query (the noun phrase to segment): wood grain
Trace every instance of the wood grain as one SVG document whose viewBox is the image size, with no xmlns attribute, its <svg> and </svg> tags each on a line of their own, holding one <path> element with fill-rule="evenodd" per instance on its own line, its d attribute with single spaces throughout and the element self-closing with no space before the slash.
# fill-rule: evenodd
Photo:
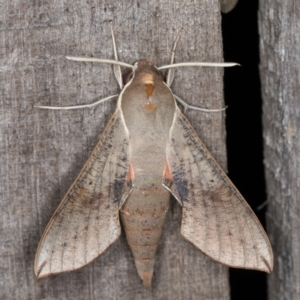
<svg viewBox="0 0 300 300">
<path fill-rule="evenodd" d="M 273 1 L 265 0 L 260 2 L 259 17 L 261 66 L 260 71 L 262 83 L 265 169 L 268 198 L 267 228 L 274 253 L 274 269 L 269 278 L 269 299 L 300 299 L 300 254 L 299 250 L 300 234 L 300 211 L 299 192 L 300 164 L 299 160 L 300 146 L 299 134 L 300 108 L 299 94 L 300 88 L 300 59 L 299 55 L 300 45 L 299 29 L 300 25 L 300 11 L 298 3 L 292 0 L 284 1 Z"/>
</svg>

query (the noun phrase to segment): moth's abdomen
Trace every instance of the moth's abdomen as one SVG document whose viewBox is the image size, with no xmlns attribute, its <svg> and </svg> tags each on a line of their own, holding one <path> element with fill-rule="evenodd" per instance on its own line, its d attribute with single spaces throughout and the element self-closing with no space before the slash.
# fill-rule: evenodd
<svg viewBox="0 0 300 300">
<path fill-rule="evenodd" d="M 145 287 L 150 289 L 154 265 L 154 256 L 161 236 L 162 230 L 169 205 L 170 193 L 163 188 L 161 184 L 157 185 L 152 184 L 148 181 L 143 187 L 136 187 L 132 192 L 121 209 L 121 219 L 123 224 L 127 239 L 135 260 L 135 264 L 139 275 L 142 279 Z M 146 186 L 150 186 L 150 188 L 145 188 Z"/>
</svg>

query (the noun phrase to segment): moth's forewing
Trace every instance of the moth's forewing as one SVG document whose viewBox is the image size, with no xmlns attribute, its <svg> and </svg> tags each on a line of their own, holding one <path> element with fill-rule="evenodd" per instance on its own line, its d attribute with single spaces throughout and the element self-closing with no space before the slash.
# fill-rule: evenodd
<svg viewBox="0 0 300 300">
<path fill-rule="evenodd" d="M 35 273 L 37 277 L 43 277 L 48 275 L 77 269 L 83 267 L 97 257 L 113 243 L 120 236 L 119 204 L 131 191 L 132 183 L 126 180 L 129 167 L 128 135 L 119 109 L 117 109 L 108 124 L 100 139 L 82 170 L 73 184 L 61 202 L 46 228 L 39 244 L 35 259 Z"/>
<path fill-rule="evenodd" d="M 255 269 L 267 272 L 271 271 L 273 267 L 273 256 L 271 247 L 267 236 L 256 216 L 247 203 L 209 152 L 182 113 L 177 109 L 170 133 L 170 138 L 166 151 L 168 167 L 172 175 L 173 181 L 165 180 L 165 185 L 182 204 L 183 209 L 181 233 L 188 240 L 210 257 L 219 262 L 232 267 Z"/>
</svg>

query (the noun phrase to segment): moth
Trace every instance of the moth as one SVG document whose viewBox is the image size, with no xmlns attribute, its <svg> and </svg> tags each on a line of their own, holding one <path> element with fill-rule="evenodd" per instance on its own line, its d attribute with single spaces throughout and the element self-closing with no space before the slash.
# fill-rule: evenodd
<svg viewBox="0 0 300 300">
<path fill-rule="evenodd" d="M 79 61 L 95 61 L 114 64 L 117 81 L 122 89 L 118 98 L 117 107 L 90 156 L 76 179 L 62 200 L 46 228 L 39 243 L 35 259 L 34 270 L 37 278 L 81 268 L 96 258 L 118 239 L 121 233 L 121 221 L 134 258 L 137 271 L 146 288 L 150 288 L 153 274 L 154 258 L 170 203 L 170 198 L 172 194 L 182 207 L 181 235 L 214 260 L 231 267 L 253 269 L 269 272 L 273 269 L 273 254 L 267 235 L 250 207 L 209 152 L 177 105 L 176 100 L 186 105 L 182 100 L 173 94 L 170 88 L 173 78 L 173 68 L 184 66 L 205 66 L 220 67 L 236 65 L 231 63 L 206 63 L 194 62 L 174 64 L 174 55 L 178 37 L 175 42 L 171 58 L 171 64 L 158 68 L 146 60 L 140 60 L 132 66 L 118 60 L 113 32 L 115 60 L 67 57 Z M 120 66 L 129 67 L 132 71 L 129 81 L 123 86 Z M 161 69 L 169 69 L 166 82 L 161 74 Z M 116 96 L 115 95 L 99 101 L 105 101 Z M 40 108 L 54 108 L 40 106 Z"/>
</svg>

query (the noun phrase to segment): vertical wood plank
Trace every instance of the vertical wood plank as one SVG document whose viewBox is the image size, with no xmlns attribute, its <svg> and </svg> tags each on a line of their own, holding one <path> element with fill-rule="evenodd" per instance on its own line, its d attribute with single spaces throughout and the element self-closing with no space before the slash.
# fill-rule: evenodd
<svg viewBox="0 0 300 300">
<path fill-rule="evenodd" d="M 34 109 L 32 105 L 71 105 L 88 103 L 118 92 L 118 87 L 113 75 L 112 67 L 108 65 L 71 62 L 64 59 L 65 55 L 113 58 L 109 21 L 113 20 L 120 61 L 133 63 L 140 58 L 146 58 L 157 65 L 168 64 L 173 43 L 180 29 L 184 28 L 176 56 L 176 61 L 222 61 L 222 48 L 219 5 L 218 1 L 172 1 L 160 0 L 120 1 L 82 0 L 32 1 L 13 0 L 1 3 L 0 18 L 0 108 L 1 139 L 0 150 L 1 189 L 0 274 L 0 299 L 229 299 L 228 275 L 227 268 L 212 261 L 180 236 L 181 209 L 174 200 L 166 223 L 156 258 L 152 291 L 145 291 L 137 274 L 132 257 L 124 235 L 101 256 L 91 264 L 78 271 L 49 277 L 37 281 L 33 273 L 33 261 L 39 238 L 56 207 L 84 164 L 116 106 L 114 100 L 92 109 L 71 111 L 50 111 Z M 172 88 L 177 95 L 191 104 L 209 108 L 223 107 L 223 71 L 210 68 L 184 68 L 177 70 Z M 225 134 L 223 114 L 206 114 L 193 111 L 187 113 L 189 120 L 218 161 L 225 167 Z"/>
<path fill-rule="evenodd" d="M 299 98 L 300 84 L 300 59 L 299 55 L 300 45 L 299 29 L 300 25 L 300 11 L 298 2 L 293 0 L 283 1 L 277 1 L 261 0 L 260 5 L 259 16 L 261 65 L 260 70 L 262 82 L 264 137 L 266 179 L 267 183 L 268 203 L 267 226 L 269 235 L 274 251 L 274 269 L 269 278 L 269 299 L 300 299 L 300 255 L 299 248 L 300 234 L 299 230 L 300 224 L 300 204 L 299 199 L 300 191 L 299 187 L 300 169 L 299 155 L 300 151 L 299 131 L 300 117 L 300 102 Z"/>
</svg>

